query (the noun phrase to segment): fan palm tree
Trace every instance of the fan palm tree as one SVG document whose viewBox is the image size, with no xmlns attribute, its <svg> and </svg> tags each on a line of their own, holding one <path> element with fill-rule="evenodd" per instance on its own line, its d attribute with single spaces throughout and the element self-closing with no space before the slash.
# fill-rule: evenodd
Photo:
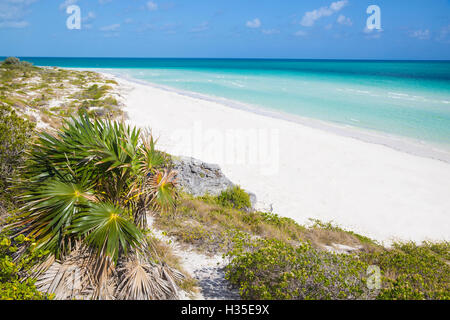
<svg viewBox="0 0 450 320">
<path fill-rule="evenodd" d="M 42 133 L 30 152 L 30 159 L 25 168 L 21 185 L 23 206 L 15 221 L 9 226 L 16 236 L 20 234 L 35 239 L 35 247 L 47 253 L 42 261 L 34 268 L 32 276 L 37 278 L 36 286 L 43 291 L 54 294 L 57 299 L 77 298 L 112 299 L 168 299 L 177 297 L 176 281 L 183 277 L 180 273 L 160 263 L 154 253 L 150 253 L 148 240 L 145 236 L 147 212 L 159 212 L 173 208 L 176 196 L 176 173 L 165 167 L 168 159 L 165 154 L 156 150 L 153 138 L 137 129 L 111 120 L 91 120 L 85 113 L 66 122 L 58 134 Z"/>
</svg>

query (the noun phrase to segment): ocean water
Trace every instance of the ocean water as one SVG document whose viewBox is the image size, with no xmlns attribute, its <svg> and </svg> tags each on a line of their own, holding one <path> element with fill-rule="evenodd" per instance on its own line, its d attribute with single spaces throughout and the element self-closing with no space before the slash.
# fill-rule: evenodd
<svg viewBox="0 0 450 320">
<path fill-rule="evenodd" d="M 198 93 L 214 98 L 223 98 L 274 112 L 314 119 L 346 127 L 405 139 L 444 150 L 450 151 L 450 61 L 360 61 L 286 60 L 208 59 L 147 59 L 53 58 L 22 58 L 40 66 L 54 66 L 76 68 L 97 68 L 106 69 L 111 73 L 179 90 Z"/>
</svg>

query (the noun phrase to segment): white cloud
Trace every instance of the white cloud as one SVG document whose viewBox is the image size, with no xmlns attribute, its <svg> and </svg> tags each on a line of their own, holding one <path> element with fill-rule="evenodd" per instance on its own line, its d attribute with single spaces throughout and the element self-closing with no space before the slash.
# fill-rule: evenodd
<svg viewBox="0 0 450 320">
<path fill-rule="evenodd" d="M 113 31 L 117 31 L 120 27 L 120 24 L 115 24 L 106 26 L 100 28 L 101 31 L 109 32 Z"/>
<path fill-rule="evenodd" d="M 259 18 L 256 18 L 252 20 L 246 22 L 246 26 L 250 28 L 259 28 L 261 25 L 261 20 L 260 22 Z"/>
<path fill-rule="evenodd" d="M 341 14 L 338 18 L 337 21 L 339 24 L 348 26 L 352 26 L 353 23 L 352 22 L 350 18 L 346 17 L 345 16 Z"/>
<path fill-rule="evenodd" d="M 279 30 L 275 29 L 265 29 L 267 30 L 262 30 L 262 33 L 268 35 L 279 34 L 280 32 Z"/>
<path fill-rule="evenodd" d="M 146 5 L 148 10 L 153 11 L 157 10 L 158 8 L 158 4 L 152 1 L 148 1 Z"/>
<path fill-rule="evenodd" d="M 25 28 L 30 24 L 23 18 L 32 11 L 29 6 L 38 0 L 0 0 L 0 28 Z"/>
<path fill-rule="evenodd" d="M 420 40 L 426 40 L 430 39 L 430 32 L 427 28 L 426 30 L 418 30 L 410 32 L 410 37 L 419 39 Z"/>
<path fill-rule="evenodd" d="M 346 0 L 341 1 L 334 2 L 330 5 L 330 9 L 336 12 L 339 11 L 348 4 L 348 1 Z"/>
<path fill-rule="evenodd" d="M 450 25 L 443 27 L 440 31 L 439 36 L 437 38 L 438 41 L 445 42 L 445 43 L 450 42 L 449 37 L 450 39 Z"/>
<path fill-rule="evenodd" d="M 318 9 L 316 9 L 312 11 L 306 12 L 302 19 L 300 23 L 303 26 L 309 27 L 313 26 L 316 21 L 323 17 L 330 16 L 339 11 L 348 4 L 348 0 L 342 0 L 331 3 L 329 7 L 325 7 L 325 6 Z"/>
<path fill-rule="evenodd" d="M 30 24 L 26 21 L 3 21 L 5 22 L 0 22 L 0 28 L 24 28 L 28 26 Z"/>
<path fill-rule="evenodd" d="M 307 32 L 303 31 L 304 30 L 300 30 L 296 32 L 295 31 L 294 35 L 299 37 L 303 37 L 307 35 Z"/>
<path fill-rule="evenodd" d="M 202 23 L 198 26 L 195 27 L 190 30 L 190 32 L 195 33 L 203 32 L 209 29 L 209 24 L 208 22 L 204 22 Z"/>
</svg>

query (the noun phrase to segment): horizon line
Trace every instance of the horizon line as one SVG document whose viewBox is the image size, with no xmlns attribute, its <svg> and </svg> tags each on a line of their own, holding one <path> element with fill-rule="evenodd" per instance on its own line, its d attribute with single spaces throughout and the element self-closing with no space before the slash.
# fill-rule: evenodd
<svg viewBox="0 0 450 320">
<path fill-rule="evenodd" d="M 25 58 L 63 59 L 164 59 L 173 60 L 177 59 L 194 60 L 280 60 L 303 61 L 398 61 L 403 62 L 401 61 L 436 62 L 450 62 L 450 59 L 389 59 L 351 58 L 266 58 L 244 57 L 235 58 L 219 57 L 128 57 L 122 56 L 122 57 L 80 56 L 13 56 L 0 56 L 0 58 L 15 57 L 22 58 L 27 59 Z"/>
</svg>

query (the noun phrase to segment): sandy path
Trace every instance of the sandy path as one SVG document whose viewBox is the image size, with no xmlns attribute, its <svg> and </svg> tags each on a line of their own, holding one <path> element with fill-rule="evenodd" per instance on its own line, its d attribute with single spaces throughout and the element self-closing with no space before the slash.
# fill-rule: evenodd
<svg viewBox="0 0 450 320">
<path fill-rule="evenodd" d="M 153 220 L 152 216 L 147 216 L 147 222 L 152 231 L 154 236 L 163 241 L 170 246 L 174 254 L 180 258 L 180 263 L 183 269 L 191 275 L 197 282 L 199 290 L 198 294 L 190 296 L 184 291 L 179 295 L 182 300 L 194 299 L 192 300 L 236 300 L 240 299 L 238 291 L 231 288 L 229 283 L 225 278 L 225 273 L 224 269 L 226 262 L 221 255 L 216 255 L 210 256 L 197 252 L 194 247 L 186 245 L 181 245 L 175 238 L 166 236 L 158 229 L 152 228 Z"/>
<path fill-rule="evenodd" d="M 400 152 L 390 148 L 287 121 L 232 108 L 213 102 L 187 96 L 150 86 L 117 79 L 121 86 L 131 123 L 144 127 L 151 127 L 155 135 L 160 137 L 158 144 L 160 148 L 175 155 L 191 156 L 207 162 L 219 164 L 228 178 L 256 194 L 261 208 L 272 206 L 275 212 L 304 224 L 310 217 L 332 222 L 381 241 L 388 242 L 393 239 L 416 240 L 431 239 L 435 240 L 450 239 L 450 163 Z"/>
<path fill-rule="evenodd" d="M 190 273 L 192 277 L 196 279 L 201 293 L 194 299 L 201 300 L 239 300 L 240 298 L 238 291 L 230 288 L 229 282 L 225 278 L 225 274 L 224 267 L 227 265 L 221 255 L 209 256 L 196 252 L 192 248 L 187 250 L 175 249 L 174 251 L 181 259 L 183 268 Z"/>
</svg>

